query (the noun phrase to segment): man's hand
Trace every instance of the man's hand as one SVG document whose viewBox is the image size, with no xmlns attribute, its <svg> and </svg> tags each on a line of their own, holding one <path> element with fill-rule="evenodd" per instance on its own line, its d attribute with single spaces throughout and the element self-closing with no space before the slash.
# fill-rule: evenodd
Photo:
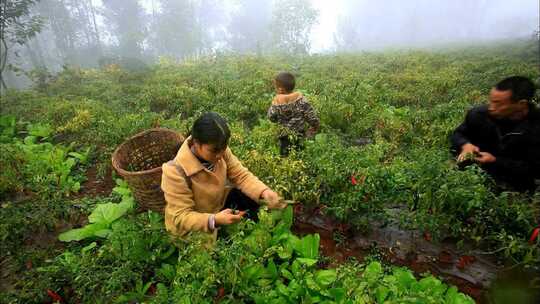
<svg viewBox="0 0 540 304">
<path fill-rule="evenodd" d="M 464 144 L 461 148 L 461 152 L 458 157 L 456 161 L 461 162 L 465 160 L 469 155 L 474 154 L 472 155 L 480 153 L 480 149 L 476 146 L 470 143 L 466 143 L 468 144 Z"/>
<path fill-rule="evenodd" d="M 234 224 L 240 221 L 245 213 L 246 212 L 242 213 L 234 214 L 234 213 L 232 209 L 224 209 L 215 215 L 215 223 L 217 226 Z"/>
<path fill-rule="evenodd" d="M 262 200 L 263 198 L 267 203 L 268 208 L 273 209 L 282 209 L 286 207 L 287 205 L 279 196 L 277 193 L 269 189 L 267 189 L 262 192 L 261 196 Z"/>
<path fill-rule="evenodd" d="M 477 157 L 474 159 L 478 162 L 482 164 L 491 163 L 495 162 L 497 158 L 490 153 L 486 152 L 479 152 Z"/>
</svg>

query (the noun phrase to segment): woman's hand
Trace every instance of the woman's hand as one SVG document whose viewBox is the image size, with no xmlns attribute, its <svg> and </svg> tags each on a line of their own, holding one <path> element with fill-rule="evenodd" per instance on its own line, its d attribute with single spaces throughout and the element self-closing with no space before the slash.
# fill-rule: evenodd
<svg viewBox="0 0 540 304">
<path fill-rule="evenodd" d="M 215 215 L 215 222 L 216 226 L 227 225 L 233 224 L 239 222 L 242 218 L 242 217 L 245 213 L 246 212 L 241 212 L 237 214 L 234 214 L 233 210 L 228 208 L 221 211 Z"/>
<path fill-rule="evenodd" d="M 268 208 L 273 209 L 282 209 L 286 207 L 287 205 L 277 193 L 270 189 L 267 189 L 262 192 L 261 196 L 267 203 Z"/>
</svg>

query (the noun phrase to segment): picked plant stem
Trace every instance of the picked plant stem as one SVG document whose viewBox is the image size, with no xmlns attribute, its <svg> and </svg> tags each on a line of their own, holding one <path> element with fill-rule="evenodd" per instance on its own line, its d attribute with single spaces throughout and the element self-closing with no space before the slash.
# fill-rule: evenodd
<svg viewBox="0 0 540 304">
<path fill-rule="evenodd" d="M 293 205 L 298 203 L 297 201 L 291 200 L 286 200 L 282 199 L 278 202 L 282 203 L 286 203 L 288 205 Z M 263 205 L 268 205 L 268 201 L 267 201 L 264 199 L 260 199 L 259 202 Z"/>
</svg>

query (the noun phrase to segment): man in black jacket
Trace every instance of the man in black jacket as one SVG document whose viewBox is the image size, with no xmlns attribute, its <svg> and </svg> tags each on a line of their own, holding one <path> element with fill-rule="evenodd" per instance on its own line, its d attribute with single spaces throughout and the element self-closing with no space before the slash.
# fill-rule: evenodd
<svg viewBox="0 0 540 304">
<path fill-rule="evenodd" d="M 489 104 L 475 107 L 468 112 L 464 122 L 456 128 L 451 137 L 452 151 L 457 157 L 458 162 L 472 160 L 477 163 L 493 177 L 496 182 L 508 185 L 515 190 L 521 191 L 534 190 L 535 184 L 535 178 L 540 178 L 540 111 L 531 101 L 534 95 L 535 87 L 531 80 L 524 77 L 514 76 L 503 80 L 490 90 Z"/>
</svg>

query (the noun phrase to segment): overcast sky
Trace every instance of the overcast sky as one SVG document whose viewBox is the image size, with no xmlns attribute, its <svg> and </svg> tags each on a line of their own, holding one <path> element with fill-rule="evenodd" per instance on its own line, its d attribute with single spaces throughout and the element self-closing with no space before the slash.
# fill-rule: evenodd
<svg viewBox="0 0 540 304">
<path fill-rule="evenodd" d="M 528 36 L 539 30 L 540 10 L 540 0 L 398 0 L 312 0 L 313 5 L 319 10 L 319 23 L 312 31 L 312 51 L 317 52 L 334 49 L 334 35 L 340 18 L 350 16 L 354 19 L 366 19 L 365 27 L 356 29 L 361 33 L 380 39 L 386 38 L 388 46 L 402 44 L 401 38 L 393 37 L 390 28 L 398 29 L 395 34 L 402 36 L 406 35 L 409 30 L 417 33 L 415 40 L 426 45 L 432 43 L 457 41 L 464 37 L 463 30 L 470 29 L 468 38 L 475 41 Z M 410 19 L 414 19 L 415 29 L 410 28 Z M 479 24 L 474 22 L 479 19 L 484 20 Z"/>
<path fill-rule="evenodd" d="M 360 47 L 364 44 L 367 49 L 371 48 L 375 39 L 378 47 L 393 46 L 408 46 L 406 42 L 411 42 L 411 46 L 417 45 L 421 46 L 465 40 L 480 41 L 485 40 L 529 36 L 538 31 L 540 15 L 540 0 L 310 0 L 315 8 L 319 11 L 318 24 L 313 28 L 311 38 L 313 52 L 334 51 L 336 46 L 334 36 L 341 20 L 348 18 L 356 22 L 356 28 L 352 27 L 360 36 L 366 38 L 365 44 L 359 43 Z M 222 0 L 228 9 L 239 2 L 234 0 Z M 143 0 L 143 5 L 149 12 L 152 0 Z"/>
</svg>

